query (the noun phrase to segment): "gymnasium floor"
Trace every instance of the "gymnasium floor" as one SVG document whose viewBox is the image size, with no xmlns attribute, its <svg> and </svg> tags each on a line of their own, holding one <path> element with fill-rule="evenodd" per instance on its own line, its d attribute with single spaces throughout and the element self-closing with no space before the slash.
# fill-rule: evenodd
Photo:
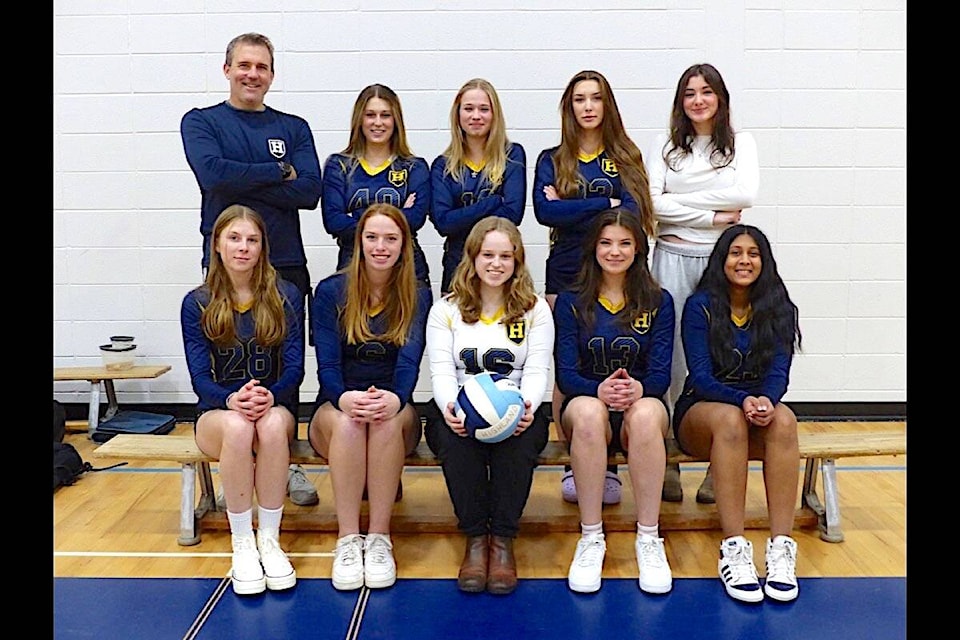
<svg viewBox="0 0 960 640">
<path fill-rule="evenodd" d="M 596 595 L 573 594 L 566 586 L 565 574 L 576 539 L 576 533 L 523 534 L 516 541 L 521 584 L 511 596 L 460 593 L 454 580 L 463 548 L 460 536 L 439 534 L 394 534 L 399 582 L 387 590 L 337 592 L 328 580 L 335 534 L 284 530 L 280 539 L 298 572 L 298 585 L 291 591 L 236 597 L 224 576 L 229 569 L 229 532 L 204 529 L 200 545 L 178 546 L 179 473 L 176 465 L 130 466 L 84 475 L 77 484 L 54 494 L 53 637 L 59 640 L 266 638 L 395 639 L 588 638 L 779 639 L 901 639 L 906 637 L 906 455 L 838 461 L 844 543 L 821 541 L 815 528 L 798 530 L 800 597 L 793 603 L 740 604 L 726 596 L 716 574 L 717 531 L 664 531 L 675 586 L 670 594 L 654 597 L 638 591 L 631 533 L 609 533 L 603 587 Z M 436 511 L 449 508 L 439 468 L 407 469 L 404 473 L 404 497 L 396 509 Z M 559 499 L 559 467 L 538 470 L 528 509 L 574 509 Z M 287 505 L 286 510 L 331 509 L 332 496 L 326 468 L 306 468 L 322 499 L 318 507 Z M 685 508 L 690 508 L 704 466 L 684 465 Z M 751 464 L 748 500 L 763 500 L 760 467 Z M 749 530 L 759 571 L 763 575 L 763 530 Z M 93 447 L 82 434 L 67 435 L 88 462 Z M 632 509 L 630 490 L 625 488 L 623 504 L 609 509 Z"/>
</svg>

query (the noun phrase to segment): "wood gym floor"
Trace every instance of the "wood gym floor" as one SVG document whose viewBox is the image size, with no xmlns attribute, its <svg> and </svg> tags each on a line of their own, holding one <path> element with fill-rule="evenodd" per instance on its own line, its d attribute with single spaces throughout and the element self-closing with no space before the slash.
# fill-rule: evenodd
<svg viewBox="0 0 960 640">
<path fill-rule="evenodd" d="M 269 638 L 391 639 L 524 637 L 529 638 L 736 638 L 898 639 L 906 637 L 906 455 L 842 459 L 837 463 L 844 542 L 822 542 L 816 529 L 796 529 L 801 596 L 793 603 L 740 604 L 726 596 L 715 572 L 719 531 L 665 531 L 666 548 L 675 580 L 671 593 L 654 597 L 639 591 L 632 533 L 608 533 L 603 586 L 597 594 L 575 594 L 566 587 L 566 573 L 577 540 L 577 533 L 521 534 L 515 543 L 521 584 L 511 596 L 460 593 L 455 582 L 464 545 L 461 536 L 425 533 L 392 535 L 398 568 L 398 583 L 387 590 L 336 592 L 329 579 L 336 534 L 283 530 L 280 540 L 297 570 L 298 584 L 293 590 L 238 598 L 229 586 L 230 548 L 229 531 L 204 529 L 200 545 L 178 546 L 180 485 L 178 464 L 134 464 L 83 475 L 77 483 L 54 493 L 53 570 L 53 635 L 58 640 L 80 639 Z M 440 468 L 405 468 L 403 500 L 394 507 L 407 513 L 453 514 Z M 527 508 L 541 513 L 576 514 L 576 507 L 563 502 L 559 494 L 560 467 L 540 467 Z M 311 509 L 332 510 L 331 482 L 325 467 L 305 467 L 320 494 L 320 505 L 302 508 L 287 501 L 286 512 Z M 684 503 L 664 508 L 706 509 L 694 501 L 706 464 L 683 464 Z M 763 484 L 759 463 L 751 463 L 747 506 L 763 506 Z M 94 446 L 80 428 L 66 436 L 88 462 Z M 842 423 L 844 428 L 906 430 L 905 422 Z M 762 577 L 765 530 L 748 530 Z M 620 467 L 625 487 L 621 504 L 605 507 L 605 512 L 633 509 L 626 468 Z M 192 424 L 179 424 L 174 433 L 191 434 Z M 829 423 L 802 423 L 801 428 L 829 428 Z"/>
</svg>

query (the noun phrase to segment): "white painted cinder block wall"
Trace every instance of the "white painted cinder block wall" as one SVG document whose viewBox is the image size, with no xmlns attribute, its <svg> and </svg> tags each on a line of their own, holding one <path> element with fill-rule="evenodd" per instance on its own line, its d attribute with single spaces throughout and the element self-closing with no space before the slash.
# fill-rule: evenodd
<svg viewBox="0 0 960 640">
<path fill-rule="evenodd" d="M 690 64 L 706 61 L 718 66 L 729 87 L 735 125 L 756 135 L 762 164 L 759 203 L 743 217 L 768 232 L 792 296 L 800 308 L 805 351 L 795 359 L 788 402 L 906 402 L 906 0 L 604 0 L 468 1 L 440 0 L 385 3 L 368 0 L 260 0 L 253 2 L 222 0 L 55 0 L 54 5 L 53 366 L 99 365 L 99 346 L 115 333 L 136 335 L 138 362 L 172 364 L 173 370 L 159 379 L 116 383 L 121 403 L 194 403 L 184 359 L 178 320 L 180 299 L 200 278 L 199 192 L 182 152 L 178 122 L 187 109 L 222 101 L 229 91 L 221 70 L 226 43 L 239 32 L 256 31 L 269 35 L 276 47 L 276 79 L 266 101 L 271 106 L 303 116 L 311 123 L 320 160 L 346 146 L 351 106 L 359 89 L 372 82 L 386 83 L 400 94 L 412 149 L 430 162 L 446 147 L 448 109 L 455 92 L 466 79 L 480 75 L 494 82 L 503 103 L 510 137 L 527 149 L 529 186 L 538 152 L 559 142 L 558 102 L 567 80 L 580 69 L 598 69 L 611 81 L 628 131 L 644 153 L 666 123 L 677 77 Z M 300 213 L 313 284 L 334 270 L 336 246 L 323 229 L 319 209 Z M 542 287 L 548 232 L 536 222 L 529 199 L 522 228 L 535 280 Z M 439 287 L 441 241 L 429 222 L 420 235 Z M 86 402 L 85 384 L 55 383 L 55 398 L 65 402 Z M 313 401 L 317 390 L 315 356 L 309 348 L 301 400 Z M 429 374 L 424 366 L 415 397 L 421 402 L 430 399 Z"/>
</svg>

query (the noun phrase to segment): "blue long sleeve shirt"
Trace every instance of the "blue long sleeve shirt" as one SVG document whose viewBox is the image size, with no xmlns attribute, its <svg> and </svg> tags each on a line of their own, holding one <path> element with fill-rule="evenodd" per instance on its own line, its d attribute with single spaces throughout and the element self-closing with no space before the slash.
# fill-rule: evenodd
<svg viewBox="0 0 960 640">
<path fill-rule="evenodd" d="M 312 132 L 303 118 L 268 108 L 259 112 L 239 110 L 225 102 L 209 107 L 192 109 L 183 116 L 180 127 L 182 141 L 188 163 L 202 192 L 200 230 L 203 237 L 202 267 L 208 267 L 211 236 L 216 219 L 224 209 L 235 203 L 251 207 L 263 217 L 270 244 L 271 262 L 276 267 L 305 266 L 307 261 L 301 233 L 300 211 L 317 209 L 322 189 L 321 172 Z M 297 179 L 283 181 L 280 161 L 292 164 L 297 172 Z"/>
<path fill-rule="evenodd" d="M 447 291 L 453 273 L 461 259 L 466 238 L 473 226 L 480 220 L 489 216 L 500 216 L 510 220 L 519 226 L 523 219 L 527 190 L 525 149 L 519 144 L 511 143 L 507 151 L 507 161 L 501 185 L 494 189 L 481 171 L 464 170 L 461 181 L 446 173 L 447 159 L 442 155 L 438 156 L 431 167 L 431 184 L 432 202 L 430 217 L 439 234 L 445 238 L 443 258 L 443 272 L 441 290 Z"/>
<path fill-rule="evenodd" d="M 198 411 L 226 408 L 227 397 L 253 378 L 273 393 L 276 404 L 287 407 L 296 417 L 299 403 L 299 388 L 304 378 L 304 314 L 303 297 L 295 285 L 284 280 L 278 280 L 278 287 L 284 302 L 286 336 L 281 346 L 263 347 L 256 343 L 255 322 L 252 311 L 235 312 L 236 342 L 226 347 L 214 344 L 203 332 L 201 316 L 211 296 L 204 285 L 194 289 L 183 298 L 180 315 L 183 344 L 192 387 L 198 398 Z"/>
<path fill-rule="evenodd" d="M 317 398 L 317 405 L 328 401 L 339 409 L 339 397 L 346 391 L 365 390 L 372 385 L 395 393 L 403 403 L 410 403 L 419 376 L 420 366 L 425 346 L 426 319 L 432 302 L 432 292 L 426 287 L 419 288 L 416 314 L 408 334 L 407 342 L 402 346 L 383 341 L 374 340 L 356 344 L 348 344 L 340 322 L 340 316 L 345 305 L 347 276 L 342 273 L 336 273 L 320 281 L 315 290 L 310 316 L 313 328 L 320 389 Z M 384 316 L 380 313 L 369 317 L 369 326 L 374 333 L 383 333 L 386 329 Z"/>
<path fill-rule="evenodd" d="M 554 317 L 556 330 L 555 351 L 558 387 L 567 396 L 586 395 L 596 397 L 600 383 L 621 367 L 642 384 L 644 397 L 663 397 L 670 385 L 675 319 L 673 300 L 668 291 L 661 289 L 662 295 L 659 308 L 645 312 L 633 321 L 628 331 L 617 324 L 619 311 L 610 311 L 600 300 L 595 303 L 593 328 L 587 328 L 577 310 L 576 292 L 560 292 L 555 302 Z"/>
<path fill-rule="evenodd" d="M 750 322 L 740 326 L 730 318 L 711 319 L 709 295 L 701 291 L 693 294 L 685 302 L 681 325 L 681 333 L 688 373 L 682 393 L 683 397 L 691 397 L 696 401 L 702 400 L 727 403 L 740 407 L 748 396 L 766 396 L 775 405 L 780 402 L 788 388 L 792 354 L 785 348 L 778 349 L 772 361 L 765 370 L 760 370 L 751 351 L 753 337 Z M 736 352 L 737 366 L 730 370 L 720 370 L 714 363 L 710 352 L 709 339 L 710 324 L 717 321 L 733 323 L 735 344 L 730 347 Z"/>
</svg>

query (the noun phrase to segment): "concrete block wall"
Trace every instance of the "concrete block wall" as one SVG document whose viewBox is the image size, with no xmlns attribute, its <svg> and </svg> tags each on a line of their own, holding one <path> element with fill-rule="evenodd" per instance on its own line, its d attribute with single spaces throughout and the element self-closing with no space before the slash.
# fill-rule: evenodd
<svg viewBox="0 0 960 640">
<path fill-rule="evenodd" d="M 505 1 L 422 0 L 389 5 L 372 1 L 240 0 L 58 0 L 54 3 L 53 366 L 99 365 L 99 346 L 115 333 L 136 335 L 139 361 L 174 365 L 171 372 L 155 380 L 117 383 L 121 403 L 194 403 L 183 355 L 178 316 L 181 297 L 200 282 L 199 192 L 185 159 L 179 135 L 179 119 L 188 109 L 225 100 L 229 89 L 221 71 L 226 43 L 239 32 L 256 31 L 269 35 L 276 48 L 276 77 L 266 103 L 309 120 L 321 161 L 347 144 L 350 110 L 359 89 L 375 81 L 387 84 L 400 94 L 411 148 L 430 162 L 447 146 L 449 105 L 459 86 L 472 76 L 486 77 L 498 88 L 510 138 L 527 149 L 529 186 L 537 153 L 559 141 L 558 101 L 568 79 L 582 68 L 598 69 L 611 81 L 627 130 L 646 155 L 656 133 L 665 128 L 677 77 L 691 63 L 706 61 L 717 65 L 729 86 L 735 127 L 753 132 L 759 144 L 761 183 L 759 203 L 743 216 L 771 236 L 778 263 L 801 313 L 805 351 L 796 358 L 787 400 L 806 402 L 906 402 L 906 0 L 600 0 L 586 4 L 572 0 Z M 323 230 L 319 209 L 300 213 L 313 284 L 335 268 L 335 243 Z M 530 195 L 522 228 L 535 281 L 542 291 L 548 235 L 534 218 Z M 438 292 L 442 241 L 429 221 L 420 234 Z M 65 402 L 85 402 L 85 384 L 55 383 L 55 398 Z M 315 357 L 309 348 L 301 400 L 312 401 L 317 390 Z M 430 399 L 429 375 L 424 365 L 415 400 Z"/>
</svg>

